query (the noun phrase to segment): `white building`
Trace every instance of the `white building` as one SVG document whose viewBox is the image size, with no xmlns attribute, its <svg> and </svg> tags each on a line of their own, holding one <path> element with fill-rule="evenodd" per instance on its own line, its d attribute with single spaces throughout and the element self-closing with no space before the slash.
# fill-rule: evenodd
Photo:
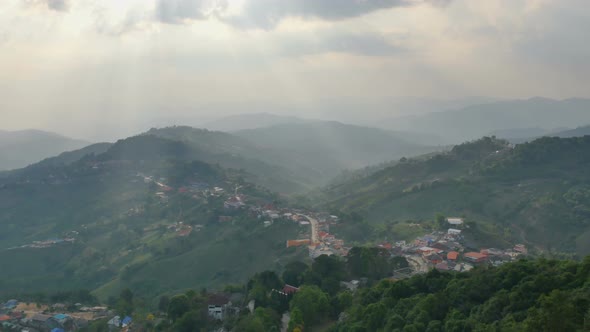
<svg viewBox="0 0 590 332">
<path fill-rule="evenodd" d="M 457 226 L 462 225 L 464 221 L 463 220 L 462 218 L 447 218 L 447 222 L 451 225 Z"/>
<path fill-rule="evenodd" d="M 461 234 L 461 230 L 450 228 L 448 230 L 448 234 L 451 235 L 459 235 Z"/>
</svg>

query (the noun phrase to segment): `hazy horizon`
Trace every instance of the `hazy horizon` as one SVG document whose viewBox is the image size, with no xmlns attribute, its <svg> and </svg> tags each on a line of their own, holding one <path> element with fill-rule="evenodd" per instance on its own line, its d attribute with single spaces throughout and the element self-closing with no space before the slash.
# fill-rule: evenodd
<svg viewBox="0 0 590 332">
<path fill-rule="evenodd" d="M 330 1 L 214 0 L 131 0 L 127 1 L 7 0 L 0 4 L 0 99 L 2 129 L 13 130 L 32 128 L 52 131 L 76 138 L 96 141 L 121 137 L 155 126 L 178 124 L 200 125 L 224 116 L 248 113 L 265 113 L 370 125 L 382 119 L 433 111 L 440 111 L 492 100 L 526 99 L 537 96 L 559 99 L 590 96 L 590 49 L 583 34 L 590 29 L 590 7 L 583 1 L 529 0 L 507 1 L 430 0 L 342 1 L 335 7 Z"/>
</svg>

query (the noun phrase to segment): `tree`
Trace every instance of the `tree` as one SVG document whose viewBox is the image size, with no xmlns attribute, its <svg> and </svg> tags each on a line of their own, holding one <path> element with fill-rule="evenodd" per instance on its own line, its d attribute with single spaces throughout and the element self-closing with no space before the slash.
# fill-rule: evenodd
<svg viewBox="0 0 590 332">
<path fill-rule="evenodd" d="M 290 304 L 291 311 L 298 310 L 301 312 L 303 321 L 310 325 L 318 322 L 325 318 L 329 312 L 330 308 L 328 295 L 322 291 L 318 286 L 302 286 L 294 296 Z"/>
<path fill-rule="evenodd" d="M 168 306 L 170 302 L 170 301 L 169 297 L 164 295 L 165 296 L 161 296 L 159 300 L 158 309 L 162 312 L 167 312 L 168 310 Z"/>
<path fill-rule="evenodd" d="M 308 265 L 302 262 L 298 261 L 288 263 L 285 267 L 285 270 L 282 275 L 283 281 L 287 284 L 292 285 L 297 287 L 302 284 L 303 280 L 304 273 L 309 269 Z"/>
<path fill-rule="evenodd" d="M 199 331 L 202 329 L 206 328 L 207 324 L 206 319 L 204 319 L 198 311 L 191 311 L 185 313 L 174 323 L 173 327 L 173 331 L 182 332 L 192 332 Z M 174 297 L 171 302 L 172 305 Z"/>
<path fill-rule="evenodd" d="M 442 229 L 446 228 L 446 219 L 444 215 L 440 213 L 438 213 L 435 215 L 435 219 L 436 225 L 438 229 Z"/>
<path fill-rule="evenodd" d="M 168 317 L 174 321 L 182 316 L 190 310 L 190 306 L 188 297 L 184 294 L 178 294 L 180 295 L 173 296 L 170 301 L 168 308 Z"/>
<path fill-rule="evenodd" d="M 288 326 L 288 331 L 292 332 L 299 331 L 303 331 L 305 324 L 303 317 L 303 314 L 300 309 L 296 308 L 291 310 L 290 314 L 290 318 Z"/>
</svg>

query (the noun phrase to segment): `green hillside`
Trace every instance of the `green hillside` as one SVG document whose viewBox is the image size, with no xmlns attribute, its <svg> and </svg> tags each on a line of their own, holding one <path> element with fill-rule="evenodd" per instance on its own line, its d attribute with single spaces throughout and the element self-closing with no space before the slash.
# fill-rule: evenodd
<svg viewBox="0 0 590 332">
<path fill-rule="evenodd" d="M 326 184 L 340 172 L 389 161 L 404 156 L 411 156 L 433 151 L 434 149 L 405 141 L 399 134 L 379 129 L 349 125 L 333 122 L 311 122 L 280 124 L 273 126 L 239 131 L 232 134 L 180 126 L 149 130 L 145 134 L 184 143 L 196 150 L 196 158 L 209 163 L 217 163 L 226 168 L 244 169 L 248 174 L 248 180 L 278 192 L 288 194 L 307 191 L 315 187 Z"/>
<path fill-rule="evenodd" d="M 224 169 L 218 166 L 192 160 L 196 150 L 189 145 L 151 136 L 141 136 L 118 142 L 102 154 L 86 156 L 79 161 L 66 165 L 50 165 L 29 168 L 0 179 L 0 272 L 0 295 L 43 291 L 86 288 L 91 289 L 102 299 L 119 292 L 122 288 L 129 287 L 148 296 L 189 287 L 212 287 L 243 281 L 250 274 L 264 268 L 279 268 L 284 261 L 301 255 L 302 251 L 285 249 L 285 241 L 309 230 L 294 223 L 279 223 L 265 228 L 255 213 L 247 209 L 230 210 L 224 209 L 224 201 L 238 188 L 249 204 L 255 206 L 275 202 L 276 196 L 267 190 L 243 180 L 243 172 Z M 230 217 L 230 222 L 219 223 L 220 216 Z M 222 189 L 221 193 L 213 192 L 214 186 Z"/>
<path fill-rule="evenodd" d="M 393 221 L 431 219 L 437 212 L 449 216 L 462 216 L 472 221 L 495 226 L 502 232 L 501 236 L 512 240 L 530 243 L 543 250 L 553 250 L 575 252 L 582 254 L 590 253 L 590 164 L 590 135 L 579 138 L 545 138 L 513 147 L 503 140 L 488 138 L 456 146 L 451 151 L 433 156 L 425 160 L 413 159 L 402 159 L 398 164 L 368 176 L 331 186 L 322 191 L 321 196 L 328 207 L 337 210 L 361 212 L 372 224 Z"/>
</svg>

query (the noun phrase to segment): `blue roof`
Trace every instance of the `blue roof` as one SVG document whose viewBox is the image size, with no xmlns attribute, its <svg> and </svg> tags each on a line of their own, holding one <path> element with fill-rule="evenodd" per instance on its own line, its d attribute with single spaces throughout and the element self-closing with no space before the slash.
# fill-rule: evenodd
<svg viewBox="0 0 590 332">
<path fill-rule="evenodd" d="M 126 325 L 132 322 L 132 318 L 128 316 L 127 316 L 122 320 L 122 324 L 126 324 Z"/>
<path fill-rule="evenodd" d="M 58 320 L 62 320 L 68 318 L 69 316 L 65 314 L 57 314 L 53 316 L 54 318 Z"/>
<path fill-rule="evenodd" d="M 52 332 L 65 332 L 65 330 L 60 328 L 55 328 L 50 331 Z"/>
</svg>

